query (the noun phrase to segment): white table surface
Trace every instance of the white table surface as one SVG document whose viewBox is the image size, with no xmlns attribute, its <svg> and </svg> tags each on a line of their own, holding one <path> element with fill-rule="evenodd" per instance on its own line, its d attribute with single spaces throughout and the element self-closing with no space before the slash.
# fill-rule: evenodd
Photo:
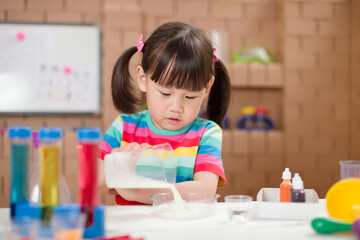
<svg viewBox="0 0 360 240">
<path fill-rule="evenodd" d="M 189 239 L 204 240 L 251 239 L 268 239 L 266 240 L 278 239 L 290 240 L 297 239 L 302 240 L 311 239 L 357 240 L 353 234 L 318 234 L 311 228 L 310 221 L 300 220 L 268 220 L 256 218 L 256 202 L 252 202 L 251 219 L 246 223 L 235 225 L 227 225 L 228 215 L 225 203 L 218 203 L 216 207 L 216 212 L 214 216 L 206 218 L 193 220 L 175 220 L 158 218 L 152 215 L 153 210 L 151 206 L 106 206 L 106 235 L 110 237 L 128 234 L 134 237 L 144 237 L 145 240 L 191 240 Z M 9 216 L 9 209 L 4 208 L 0 210 L 0 223 L 4 223 Z M 319 216 L 326 216 L 325 202 L 319 202 L 322 206 L 319 212 Z M 4 236 L 2 230 L 0 225 L 0 236 Z"/>
</svg>

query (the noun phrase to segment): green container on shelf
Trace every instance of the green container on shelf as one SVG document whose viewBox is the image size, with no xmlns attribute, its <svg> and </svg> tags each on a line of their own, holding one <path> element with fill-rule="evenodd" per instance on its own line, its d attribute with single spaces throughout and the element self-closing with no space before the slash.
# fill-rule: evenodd
<svg viewBox="0 0 360 240">
<path fill-rule="evenodd" d="M 263 63 L 271 63 L 275 61 L 273 53 L 266 49 L 261 47 L 244 47 L 235 51 L 232 56 L 232 60 L 233 62 L 242 63 L 250 63 L 254 62 Z"/>
</svg>

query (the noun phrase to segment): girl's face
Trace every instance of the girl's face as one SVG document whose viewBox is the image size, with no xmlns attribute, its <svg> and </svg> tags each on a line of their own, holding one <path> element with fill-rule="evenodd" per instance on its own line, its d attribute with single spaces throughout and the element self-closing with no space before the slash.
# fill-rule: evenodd
<svg viewBox="0 0 360 240">
<path fill-rule="evenodd" d="M 177 130 L 182 128 L 193 121 L 198 116 L 202 102 L 209 92 L 215 78 L 212 78 L 207 87 L 200 91 L 194 92 L 186 90 L 180 89 L 163 87 L 151 80 L 150 76 L 144 74 L 142 68 L 138 66 L 138 83 L 141 91 L 146 92 L 147 105 L 150 113 L 153 124 L 159 129 L 170 130 Z"/>
</svg>

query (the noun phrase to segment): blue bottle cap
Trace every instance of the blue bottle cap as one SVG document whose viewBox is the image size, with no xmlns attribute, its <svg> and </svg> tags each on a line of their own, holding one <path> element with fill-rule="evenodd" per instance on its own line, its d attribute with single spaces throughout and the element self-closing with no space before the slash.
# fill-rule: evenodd
<svg viewBox="0 0 360 240">
<path fill-rule="evenodd" d="M 31 129 L 30 127 L 18 126 L 13 126 L 8 129 L 8 133 L 9 139 L 27 139 L 31 138 Z"/>
<path fill-rule="evenodd" d="M 229 127 L 229 120 L 227 116 L 225 116 L 223 120 L 223 129 L 228 129 Z"/>
<path fill-rule="evenodd" d="M 51 141 L 62 140 L 63 136 L 63 132 L 61 128 L 55 127 L 45 127 L 39 129 L 39 137 L 40 141 Z"/>
<path fill-rule="evenodd" d="M 78 141 L 86 142 L 87 141 L 93 142 L 95 141 L 99 141 L 101 137 L 101 130 L 98 128 L 91 128 L 86 127 L 82 128 L 78 128 L 77 133 L 77 137 Z"/>
</svg>

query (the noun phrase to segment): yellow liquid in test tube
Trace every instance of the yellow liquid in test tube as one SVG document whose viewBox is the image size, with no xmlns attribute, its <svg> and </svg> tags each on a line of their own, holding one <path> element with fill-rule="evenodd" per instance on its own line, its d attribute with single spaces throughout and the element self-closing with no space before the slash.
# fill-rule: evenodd
<svg viewBox="0 0 360 240">
<path fill-rule="evenodd" d="M 53 207 L 59 204 L 59 190 L 60 156 L 60 147 L 55 144 L 50 145 L 44 145 L 40 146 L 40 180 L 41 202 L 41 207 L 42 211 L 41 215 L 44 225 L 49 225 L 52 213 Z"/>
</svg>

